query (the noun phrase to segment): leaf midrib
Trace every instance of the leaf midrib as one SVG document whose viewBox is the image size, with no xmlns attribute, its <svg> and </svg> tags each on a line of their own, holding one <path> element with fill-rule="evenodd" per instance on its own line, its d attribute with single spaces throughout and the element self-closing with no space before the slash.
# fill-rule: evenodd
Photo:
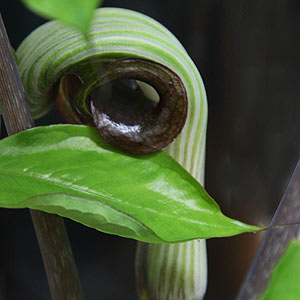
<svg viewBox="0 0 300 300">
<path fill-rule="evenodd" d="M 4 170 L 0 168 L 0 172 L 8 174 L 14 176 L 23 177 L 28 177 L 37 181 L 43 182 L 45 181 L 49 184 L 53 186 L 63 187 L 65 189 L 73 190 L 70 186 L 66 186 L 50 180 L 44 179 L 30 175 L 31 174 L 20 174 L 19 172 L 11 170 Z M 91 198 L 87 196 L 93 196 L 97 199 L 94 200 L 101 202 L 106 203 L 97 198 L 101 197 L 110 201 L 113 203 L 119 203 L 121 202 L 113 198 L 106 196 L 102 196 L 92 193 L 88 193 L 84 191 L 79 190 L 78 192 L 79 194 L 75 194 L 74 196 L 80 196 L 80 195 L 80 193 L 87 198 L 91 199 Z M 169 217 L 167 218 L 172 219 L 177 218 L 174 216 L 173 218 L 169 215 L 165 215 L 156 210 L 154 210 L 156 214 L 165 217 Z M 127 202 L 125 202 L 127 206 L 133 206 L 141 209 L 145 209 L 144 207 L 136 205 L 137 204 L 133 205 Z M 105 204 L 112 205 L 108 203 L 107 203 Z M 38 194 L 41 195 L 45 195 L 43 194 Z M 191 221 L 187 221 L 185 222 L 189 222 Z M 68 194 L 67 191 L 66 194 Z"/>
<path fill-rule="evenodd" d="M 110 197 L 93 193 L 88 193 L 85 191 L 78 190 L 74 189 L 67 185 L 57 183 L 47 178 L 42 179 L 42 178 L 34 176 L 33 174 L 25 174 L 27 173 L 20 174 L 19 172 L 12 170 L 4 170 L 0 168 L 0 172 L 11 175 L 12 176 L 24 177 L 36 180 L 42 182 L 46 181 L 48 185 L 56 186 L 62 188 L 66 190 L 76 191 L 79 193 L 74 195 L 75 196 L 82 196 L 89 199 L 93 199 L 92 196 L 94 196 L 96 201 L 110 205 L 115 208 L 115 207 L 109 203 L 107 203 L 102 200 L 98 199 L 100 197 L 104 199 L 113 203 L 120 203 L 120 201 Z M 208 224 L 201 224 L 201 222 L 193 222 L 193 219 L 189 219 L 185 217 L 181 217 L 184 222 L 197 224 L 199 225 L 211 227 L 215 227 Z M 162 214 L 162 213 L 156 210 L 154 210 L 157 215 L 160 215 L 167 218 L 172 219 L 176 218 L 176 216 L 172 217 L 169 215 Z M 127 206 L 132 207 L 132 206 L 136 207 L 140 209 L 145 209 L 144 207 L 136 205 L 136 204 L 133 205 L 127 202 L 125 202 Z M 209 213 L 202 211 L 201 213 L 209 215 Z M 116 209 L 120 210 L 121 209 L 117 208 Z M 65 193 L 68 194 L 68 192 Z M 44 194 L 39 194 L 42 195 Z"/>
<path fill-rule="evenodd" d="M 42 179 L 42 178 L 30 175 L 31 174 L 24 174 L 26 173 L 20 174 L 19 172 L 11 170 L 4 170 L 0 168 L 0 173 L 8 174 L 12 176 L 24 177 L 33 179 L 37 181 L 44 182 L 46 181 L 49 185 L 58 186 L 58 187 L 62 187 L 65 189 L 73 190 L 78 191 L 75 189 L 69 187 L 71 186 L 60 184 L 59 183 L 49 180 L 47 180 L 47 178 Z M 96 198 L 98 197 L 102 197 L 111 200 L 112 202 L 115 201 L 111 198 L 106 196 L 99 195 L 94 193 L 88 193 L 84 191 L 80 190 L 78 192 L 83 194 L 86 195 L 95 196 Z M 42 193 L 41 195 L 43 195 Z M 73 188 L 73 185 L 72 186 Z"/>
</svg>

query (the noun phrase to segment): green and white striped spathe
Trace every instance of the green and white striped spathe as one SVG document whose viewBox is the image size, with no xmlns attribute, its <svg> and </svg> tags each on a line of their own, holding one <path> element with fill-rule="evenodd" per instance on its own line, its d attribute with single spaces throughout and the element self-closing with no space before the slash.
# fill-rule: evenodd
<svg viewBox="0 0 300 300">
<path fill-rule="evenodd" d="M 50 109 L 55 100 L 49 91 L 64 73 L 76 73 L 84 79 L 92 72 L 98 71 L 103 64 L 114 59 L 125 57 L 139 57 L 155 61 L 165 65 L 177 73 L 184 83 L 187 92 L 189 104 L 187 121 L 179 137 L 164 150 L 174 158 L 202 184 L 204 179 L 204 168 L 205 140 L 207 116 L 207 106 L 205 90 L 200 74 L 185 50 L 177 39 L 164 27 L 154 20 L 142 14 L 130 10 L 115 8 L 101 8 L 96 11 L 89 34 L 88 43 L 76 30 L 57 21 L 48 22 L 37 29 L 27 37 L 17 50 L 18 64 L 21 76 L 27 92 L 33 116 L 37 118 L 47 113 Z M 200 299 L 206 284 L 206 268 L 205 241 L 194 241 L 188 243 L 172 245 L 156 246 L 150 245 L 147 250 L 147 263 L 149 263 L 147 280 L 156 292 L 150 292 L 152 299 Z M 173 291 L 169 290 L 166 297 L 159 296 L 158 293 L 167 293 L 169 282 L 173 282 Z M 174 298 L 179 292 L 178 287 L 185 292 L 185 297 Z M 173 292 L 174 297 L 170 296 Z"/>
<path fill-rule="evenodd" d="M 38 28 L 21 44 L 17 51 L 20 73 L 30 100 L 31 111 L 36 119 L 46 113 L 51 107 L 53 100 L 48 98 L 52 95 L 47 95 L 49 89 L 60 77 L 65 72 L 77 72 L 84 78 L 86 73 L 97 68 L 103 59 L 109 59 L 132 56 L 136 56 L 160 62 L 174 70 L 181 78 L 187 90 L 189 101 L 189 108 L 188 121 L 181 135 L 176 143 L 170 146 L 168 150 L 172 156 L 191 172 L 193 176 L 199 179 L 202 177 L 202 170 L 199 166 L 204 155 L 204 139 L 207 110 L 204 87 L 200 76 L 195 66 L 181 45 L 171 33 L 157 22 L 141 14 L 128 10 L 112 8 L 101 8 L 96 11 L 90 34 L 91 39 L 88 44 L 81 35 L 71 28 L 57 21 L 50 22 Z"/>
</svg>

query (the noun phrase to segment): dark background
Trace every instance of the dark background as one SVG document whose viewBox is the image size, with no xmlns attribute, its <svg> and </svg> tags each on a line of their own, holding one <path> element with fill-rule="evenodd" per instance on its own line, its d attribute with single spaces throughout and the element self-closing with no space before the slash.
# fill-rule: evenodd
<svg viewBox="0 0 300 300">
<path fill-rule="evenodd" d="M 206 86 L 209 105 L 209 117 L 207 143 L 206 178 L 206 188 L 217 201 L 226 214 L 254 224 L 268 224 L 300 155 L 299 131 L 300 127 L 300 0 L 194 0 L 177 1 L 106 0 L 103 6 L 118 6 L 137 10 L 153 17 L 170 29 L 181 41 L 199 68 Z M 67 227 L 87 300 L 102 299 L 137 299 L 134 280 L 135 241 L 106 235 L 66 219 Z M 43 267 L 29 213 L 25 210 L 0 210 L 0 300 L 46 300 L 50 298 Z M 233 299 L 255 252 L 260 236 L 251 234 L 227 239 L 213 239 L 208 241 L 209 278 L 208 291 L 205 300 Z M 45 21 L 26 10 L 18 0 L 1 0 L 0 9 L 12 44 L 15 49 L 25 36 Z M 38 121 L 38 125 L 60 122 L 60 118 L 54 109 L 50 115 Z M 2 123 L 2 136 L 5 135 Z"/>
</svg>

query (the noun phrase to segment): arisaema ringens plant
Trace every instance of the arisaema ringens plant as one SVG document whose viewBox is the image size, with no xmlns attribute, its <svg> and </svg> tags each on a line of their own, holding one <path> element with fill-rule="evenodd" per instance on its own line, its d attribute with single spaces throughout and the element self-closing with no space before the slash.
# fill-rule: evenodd
<svg viewBox="0 0 300 300">
<path fill-rule="evenodd" d="M 47 114 L 55 102 L 66 121 L 74 125 L 58 125 L 31 129 L 2 140 L 0 144 L 0 176 L 4 187 L 0 195 L 1 207 L 14 208 L 26 207 L 64 216 L 101 231 L 138 240 L 136 267 L 138 289 L 141 299 L 202 299 L 206 286 L 206 257 L 205 238 L 223 237 L 262 229 L 223 216 L 218 206 L 203 188 L 207 110 L 205 89 L 199 72 L 180 42 L 162 25 L 147 16 L 130 10 L 115 8 L 100 8 L 95 11 L 90 26 L 83 34 L 75 27 L 59 21 L 51 21 L 38 28 L 25 39 L 16 52 L 18 66 L 34 119 Z"/>
</svg>

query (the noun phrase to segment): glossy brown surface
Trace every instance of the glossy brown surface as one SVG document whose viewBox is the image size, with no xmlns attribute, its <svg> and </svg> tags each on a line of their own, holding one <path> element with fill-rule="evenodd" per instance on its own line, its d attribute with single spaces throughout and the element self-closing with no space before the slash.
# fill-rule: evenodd
<svg viewBox="0 0 300 300">
<path fill-rule="evenodd" d="M 148 60 L 133 58 L 116 60 L 106 67 L 102 72 L 95 75 L 83 85 L 75 95 L 74 103 L 79 113 L 83 115 L 88 119 L 92 118 L 102 137 L 111 145 L 126 152 L 136 154 L 145 154 L 157 151 L 165 147 L 177 137 L 184 125 L 187 114 L 187 95 L 183 84 L 181 80 L 173 71 L 162 65 Z M 135 80 L 143 81 L 153 87 L 159 96 L 158 103 L 147 97 L 139 87 Z"/>
</svg>

